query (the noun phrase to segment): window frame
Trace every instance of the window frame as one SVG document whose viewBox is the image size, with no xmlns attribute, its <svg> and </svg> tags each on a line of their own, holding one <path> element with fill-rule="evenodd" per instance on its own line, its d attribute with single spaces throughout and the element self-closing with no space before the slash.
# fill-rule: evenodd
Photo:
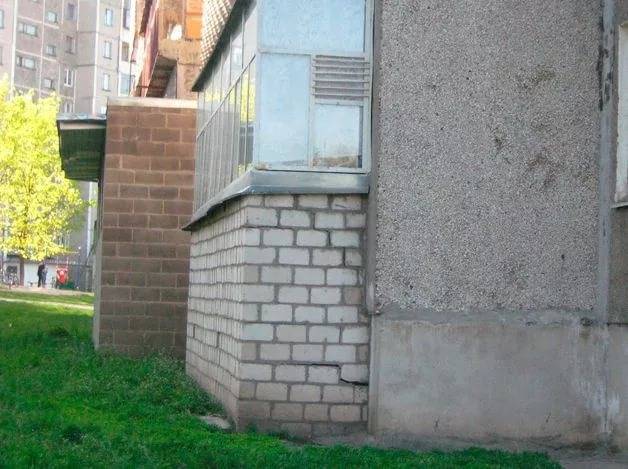
<svg viewBox="0 0 628 469">
<path fill-rule="evenodd" d="M 104 25 L 108 27 L 112 27 L 113 26 L 113 22 L 114 14 L 113 9 L 107 8 L 105 8 L 104 21 Z"/>
<path fill-rule="evenodd" d="M 112 59 L 113 45 L 112 41 L 107 40 L 103 40 L 103 58 L 111 60 Z"/>
<path fill-rule="evenodd" d="M 76 4 L 72 2 L 68 2 L 66 5 L 65 14 L 65 19 L 69 21 L 75 21 L 76 19 Z"/>
<path fill-rule="evenodd" d="M 5 29 L 5 14 L 4 9 L 0 9 L 0 29 Z"/>
<path fill-rule="evenodd" d="M 66 35 L 65 38 L 65 46 L 66 44 L 65 52 L 72 55 L 76 54 L 76 39 L 75 37 L 70 35 Z"/>
<path fill-rule="evenodd" d="M 64 67 L 64 87 L 66 87 L 70 88 L 74 86 L 75 72 L 74 70 L 68 67 Z"/>
<path fill-rule="evenodd" d="M 52 78 L 44 77 L 42 81 L 43 81 L 43 85 L 45 89 L 51 90 L 55 90 L 54 81 Z M 46 81 L 50 82 L 49 83 L 49 86 L 46 85 Z"/>
<path fill-rule="evenodd" d="M 33 24 L 22 21 L 18 21 L 18 32 L 33 37 L 38 37 L 38 29 L 37 25 L 33 25 Z M 30 27 L 33 32 L 32 33 L 28 31 Z"/>
<path fill-rule="evenodd" d="M 59 15 L 55 11 L 49 10 L 46 13 L 46 20 L 48 23 L 55 24 L 59 24 Z M 50 15 L 52 15 L 54 16 L 54 20 L 52 20 L 50 19 Z"/>
<path fill-rule="evenodd" d="M 57 55 L 57 49 L 56 45 L 52 44 L 46 44 L 44 48 L 44 54 L 47 56 L 52 57 L 56 57 Z M 53 51 L 51 52 L 53 53 L 49 53 L 49 50 Z"/>
<path fill-rule="evenodd" d="M 101 87 L 102 91 L 111 91 L 111 76 L 108 72 L 103 72 L 102 77 L 101 83 Z"/>
<path fill-rule="evenodd" d="M 37 69 L 36 64 L 37 66 L 35 58 L 21 55 L 17 55 L 16 60 L 16 65 L 22 68 L 29 70 L 35 70 Z M 32 62 L 33 66 L 31 67 L 25 65 L 26 60 L 27 61 Z"/>
</svg>

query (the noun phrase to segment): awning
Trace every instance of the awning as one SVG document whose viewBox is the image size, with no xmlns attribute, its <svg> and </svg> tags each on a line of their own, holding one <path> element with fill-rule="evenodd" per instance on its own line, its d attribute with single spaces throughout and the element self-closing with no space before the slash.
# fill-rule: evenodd
<svg viewBox="0 0 628 469">
<path fill-rule="evenodd" d="M 106 117 L 83 114 L 60 114 L 57 118 L 57 126 L 59 138 L 59 150 L 63 169 L 68 179 L 94 182 L 99 180 L 105 151 Z"/>
</svg>

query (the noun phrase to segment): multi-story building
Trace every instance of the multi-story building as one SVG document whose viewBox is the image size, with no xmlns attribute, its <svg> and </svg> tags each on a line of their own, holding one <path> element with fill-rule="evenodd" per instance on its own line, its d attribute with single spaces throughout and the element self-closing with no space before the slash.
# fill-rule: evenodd
<svg viewBox="0 0 628 469">
<path fill-rule="evenodd" d="M 34 90 L 37 96 L 47 96 L 55 92 L 61 99 L 60 113 L 105 114 L 108 97 L 129 95 L 133 78 L 131 55 L 135 21 L 134 0 L 0 0 L 0 77 L 6 75 L 15 89 L 23 91 Z M 95 218 L 95 206 L 87 210 L 82 228 L 68 236 L 68 246 L 75 254 L 75 261 L 87 262 L 93 242 L 93 222 Z M 96 186 L 89 182 L 80 182 L 80 190 L 85 199 L 96 200 Z"/>
</svg>

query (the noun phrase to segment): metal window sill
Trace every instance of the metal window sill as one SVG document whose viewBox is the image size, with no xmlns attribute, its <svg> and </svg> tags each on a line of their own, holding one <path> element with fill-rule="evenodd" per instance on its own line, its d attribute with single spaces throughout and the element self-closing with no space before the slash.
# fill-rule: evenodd
<svg viewBox="0 0 628 469">
<path fill-rule="evenodd" d="M 369 175 L 352 173 L 299 171 L 274 171 L 250 170 L 234 181 L 219 193 L 203 204 L 193 215 L 189 223 L 182 228 L 186 231 L 192 231 L 194 227 L 214 211 L 217 207 L 230 200 L 249 194 L 365 194 L 369 192 Z"/>
</svg>

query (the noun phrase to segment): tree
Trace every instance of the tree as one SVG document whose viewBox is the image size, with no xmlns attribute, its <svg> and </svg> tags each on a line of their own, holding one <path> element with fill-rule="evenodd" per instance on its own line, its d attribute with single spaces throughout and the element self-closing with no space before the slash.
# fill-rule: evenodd
<svg viewBox="0 0 628 469">
<path fill-rule="evenodd" d="M 24 259 L 39 261 L 66 252 L 66 248 L 61 244 L 62 236 L 77 226 L 80 215 L 89 204 L 82 199 L 75 183 L 65 178 L 61 165 L 56 124 L 56 116 L 60 100 L 55 96 L 36 99 L 32 92 L 22 94 L 11 90 L 5 78 L 0 83 L 0 235 L 0 250 L 20 255 L 20 284 L 23 284 Z"/>
</svg>

